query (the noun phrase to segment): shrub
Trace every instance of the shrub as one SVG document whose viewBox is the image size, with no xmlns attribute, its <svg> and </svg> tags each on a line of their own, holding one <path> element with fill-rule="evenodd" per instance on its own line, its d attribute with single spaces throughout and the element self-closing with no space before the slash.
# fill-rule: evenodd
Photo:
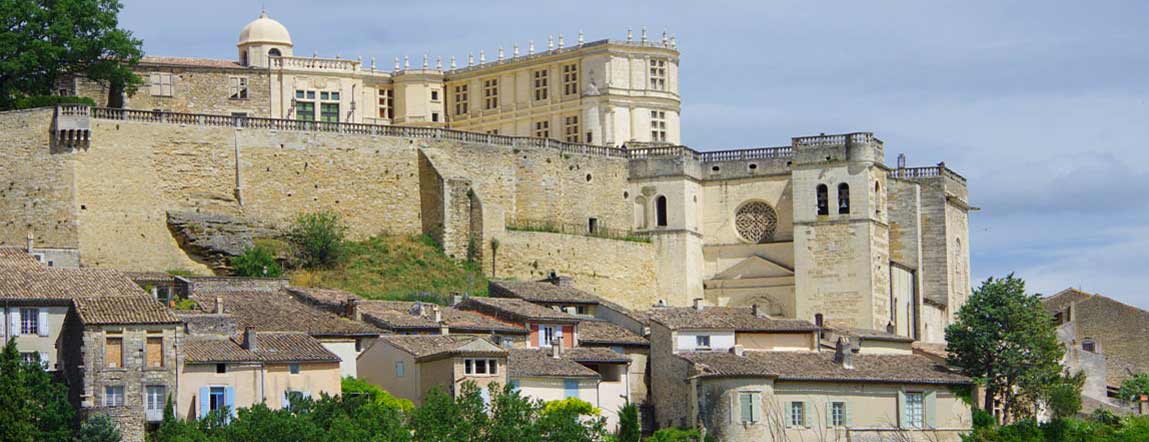
<svg viewBox="0 0 1149 442">
<path fill-rule="evenodd" d="M 330 268 L 338 262 L 344 253 L 346 228 L 338 214 L 333 212 L 319 212 L 317 213 L 303 214 L 297 217 L 288 237 L 295 248 L 300 265 L 306 268 Z"/>
<path fill-rule="evenodd" d="M 699 431 L 695 429 L 664 428 L 653 433 L 650 437 L 645 440 L 648 442 L 701 442 L 701 437 Z"/>
<path fill-rule="evenodd" d="M 234 276 L 251 277 L 278 277 L 282 275 L 282 269 L 270 251 L 262 247 L 256 247 L 245 248 L 244 254 L 229 259 Z"/>
<path fill-rule="evenodd" d="M 121 435 L 114 422 L 106 415 L 96 414 L 86 419 L 81 425 L 79 431 L 76 435 L 75 442 L 119 442 L 122 440 Z"/>
<path fill-rule="evenodd" d="M 616 438 L 618 442 L 641 442 L 641 431 L 638 408 L 634 403 L 627 403 L 618 411 L 619 423 Z"/>
<path fill-rule="evenodd" d="M 61 104 L 81 104 L 91 106 L 97 105 L 92 99 L 87 97 L 67 96 L 30 96 L 16 99 L 14 103 L 14 109 L 24 109 L 54 106 Z"/>
</svg>

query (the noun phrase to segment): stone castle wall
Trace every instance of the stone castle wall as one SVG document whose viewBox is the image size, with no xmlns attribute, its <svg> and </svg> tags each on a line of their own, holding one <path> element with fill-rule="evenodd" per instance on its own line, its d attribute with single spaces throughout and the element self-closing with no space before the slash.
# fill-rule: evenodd
<svg viewBox="0 0 1149 442">
<path fill-rule="evenodd" d="M 0 133 L 4 134 L 0 147 L 0 245 L 26 246 L 27 234 L 34 233 L 36 246 L 44 247 L 75 247 L 78 242 L 77 206 L 73 204 L 75 188 L 74 171 L 71 166 L 75 153 L 53 154 L 51 145 L 52 109 L 33 109 L 0 113 Z"/>
<path fill-rule="evenodd" d="M 244 113 L 250 116 L 268 117 L 271 108 L 270 95 L 271 81 L 267 71 L 247 68 L 236 69 L 200 68 L 181 66 L 163 67 L 157 65 L 141 69 L 136 73 L 145 81 L 133 94 L 126 97 L 125 107 L 144 110 L 157 109 L 174 112 L 197 113 L 229 115 L 233 113 Z M 148 83 L 152 72 L 172 73 L 172 96 L 152 96 Z M 248 89 L 247 98 L 231 99 L 230 81 L 234 77 L 247 79 Z"/>
</svg>

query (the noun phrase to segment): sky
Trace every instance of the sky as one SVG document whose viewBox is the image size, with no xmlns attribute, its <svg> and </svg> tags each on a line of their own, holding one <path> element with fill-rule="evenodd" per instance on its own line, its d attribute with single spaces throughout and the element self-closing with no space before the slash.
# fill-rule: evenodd
<svg viewBox="0 0 1149 442">
<path fill-rule="evenodd" d="M 491 60 L 501 45 L 510 56 L 512 45 L 545 47 L 548 35 L 564 34 L 569 45 L 582 30 L 587 40 L 624 39 L 630 27 L 637 39 L 644 25 L 654 40 L 665 30 L 676 36 L 681 56 L 682 139 L 685 144 L 699 150 L 787 145 L 793 136 L 870 130 L 884 141 L 888 165 L 904 152 L 911 167 L 944 163 L 969 179 L 971 204 L 982 209 L 971 214 L 972 273 L 977 280 L 1014 273 L 1026 280 L 1029 291 L 1048 295 L 1071 286 L 1149 309 L 1149 220 L 1149 28 L 1149 1 L 878 0 L 614 1 L 582 0 L 576 2 L 465 0 L 384 1 L 200 0 L 193 2 L 125 0 L 120 24 L 142 38 L 147 54 L 235 59 L 238 31 L 264 8 L 291 31 L 297 55 L 375 59 L 380 69 L 391 69 L 393 57 L 409 55 L 417 67 L 424 53 L 462 61 L 483 49 Z"/>
</svg>

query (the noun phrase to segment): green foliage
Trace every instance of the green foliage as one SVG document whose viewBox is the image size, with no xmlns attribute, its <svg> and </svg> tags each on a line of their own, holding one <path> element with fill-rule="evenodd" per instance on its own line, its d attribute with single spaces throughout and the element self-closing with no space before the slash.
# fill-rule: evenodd
<svg viewBox="0 0 1149 442">
<path fill-rule="evenodd" d="M 629 402 L 621 408 L 618 413 L 619 419 L 619 426 L 615 435 L 617 442 L 641 442 L 641 428 L 638 407 L 634 404 Z"/>
<path fill-rule="evenodd" d="M 386 408 L 392 408 L 397 409 L 404 413 L 410 413 L 414 408 L 413 403 L 409 400 L 396 397 L 379 387 L 359 379 L 348 376 L 342 379 L 342 391 L 344 396 L 349 397 L 360 395 L 364 397 L 367 402 Z"/>
<path fill-rule="evenodd" d="M 88 418 L 82 423 L 78 432 L 75 438 L 75 442 L 119 442 L 122 440 L 120 432 L 113 421 L 108 416 L 97 414 Z"/>
<path fill-rule="evenodd" d="M 1129 401 L 1136 401 L 1142 395 L 1149 395 L 1149 373 L 1138 373 L 1122 382 L 1118 395 L 1121 399 Z"/>
<path fill-rule="evenodd" d="M 65 96 L 52 96 L 31 96 L 18 98 L 14 101 L 12 109 L 24 109 L 54 106 L 61 104 L 81 104 L 91 106 L 96 106 L 95 101 L 87 97 Z"/>
<path fill-rule="evenodd" d="M 1046 392 L 1045 387 L 1060 379 L 1061 369 L 1059 362 L 1064 352 L 1056 337 L 1052 319 L 1042 306 L 1039 296 L 1025 295 L 1024 281 L 1011 275 L 1003 279 L 988 278 L 973 294 L 958 312 L 956 321 L 946 329 L 950 363 L 985 385 L 987 399 L 996 398 L 1002 402 L 1007 422 L 1032 415 L 1036 403 Z"/>
<path fill-rule="evenodd" d="M 647 438 L 645 442 L 702 442 L 699 431 L 696 429 L 663 428 L 657 431 Z"/>
<path fill-rule="evenodd" d="M 1141 442 L 1149 440 L 1149 416 L 1140 416 L 1119 418 L 1109 414 L 1098 420 L 1094 418 L 1086 419 L 1054 419 L 1047 423 L 1039 424 L 1029 418 L 1009 425 L 1001 426 L 992 425 L 984 426 L 976 426 L 973 432 L 962 437 L 963 442 Z"/>
<path fill-rule="evenodd" d="M 117 0 L 6 0 L 0 3 L 0 17 L 3 21 L 3 34 L 0 41 L 0 90 L 0 110 L 12 109 L 23 97 L 51 95 L 59 80 L 69 75 L 80 75 L 130 92 L 141 80 L 129 69 L 142 58 L 141 41 L 133 37 L 131 32 L 118 28 L 118 14 L 122 6 Z"/>
<path fill-rule="evenodd" d="M 541 436 L 538 432 L 536 426 L 540 406 L 538 401 L 523 397 L 510 383 L 500 389 L 497 384 L 492 384 L 489 388 L 492 398 L 490 406 L 491 417 L 490 426 L 487 431 L 486 439 L 491 442 L 536 442 L 541 441 Z"/>
<path fill-rule="evenodd" d="M 176 299 L 174 307 L 177 310 L 195 310 L 198 308 L 198 304 L 193 300 L 189 298 Z"/>
<path fill-rule="evenodd" d="M 980 409 L 973 409 L 972 416 L 973 428 L 977 429 L 980 428 L 986 428 L 994 426 L 996 423 L 992 414 L 986 410 Z"/>
<path fill-rule="evenodd" d="M 67 387 L 61 383 L 53 381 L 52 376 L 43 369 L 37 357 L 34 362 L 25 362 L 18 351 L 14 339 L 9 339 L 0 354 L 0 440 L 15 442 L 64 442 L 72 439 L 72 421 L 74 412 L 67 399 Z"/>
<path fill-rule="evenodd" d="M 272 278 L 282 276 L 282 269 L 271 252 L 267 249 L 258 246 L 247 248 L 241 255 L 230 258 L 230 263 L 234 275 L 246 277 L 267 277 Z"/>
<path fill-rule="evenodd" d="M 424 235 L 377 235 L 362 241 L 347 241 L 344 258 L 337 267 L 329 269 L 299 269 L 292 271 L 290 275 L 293 285 L 342 289 L 370 299 L 419 300 L 446 305 L 450 293 L 468 293 L 475 296 L 486 296 L 488 280 L 476 264 L 454 260 L 439 249 Z"/>
<path fill-rule="evenodd" d="M 343 256 L 347 226 L 343 224 L 340 215 L 334 212 L 327 211 L 298 215 L 288 235 L 289 241 L 294 245 L 297 259 L 302 267 L 309 268 L 333 268 Z"/>
<path fill-rule="evenodd" d="M 1081 393 L 1085 380 L 1085 376 L 1082 372 L 1075 375 L 1063 376 L 1047 386 L 1043 395 L 1045 404 L 1051 412 L 1054 419 L 1064 419 L 1076 416 L 1082 407 Z"/>
<path fill-rule="evenodd" d="M 547 402 L 542 410 L 538 424 L 544 440 L 553 441 L 587 442 L 603 440 L 607 436 L 605 418 L 600 416 L 600 411 L 591 404 L 576 398 L 568 398 L 562 400 Z"/>
</svg>

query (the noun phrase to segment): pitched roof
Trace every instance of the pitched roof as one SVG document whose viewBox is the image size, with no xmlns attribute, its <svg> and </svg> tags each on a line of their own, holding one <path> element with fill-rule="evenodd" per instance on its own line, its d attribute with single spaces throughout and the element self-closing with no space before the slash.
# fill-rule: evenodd
<svg viewBox="0 0 1149 442">
<path fill-rule="evenodd" d="M 462 309 L 477 311 L 501 319 L 515 322 L 536 321 L 541 321 L 567 323 L 577 323 L 584 318 L 553 309 L 544 307 L 521 299 L 513 298 L 496 298 L 470 297 L 457 306 Z"/>
<path fill-rule="evenodd" d="M 700 311 L 691 307 L 661 307 L 650 309 L 649 314 L 652 322 L 657 322 L 673 329 L 732 329 L 736 331 L 779 332 L 794 332 L 817 331 L 817 326 L 805 320 L 791 319 L 781 319 L 754 315 L 752 307 L 726 307 L 706 306 Z"/>
<path fill-rule="evenodd" d="M 490 281 L 489 286 L 489 292 L 491 296 L 509 298 L 516 298 L 535 303 L 590 304 L 599 304 L 599 298 L 594 295 L 572 287 L 564 287 L 548 282 L 522 281 Z"/>
<path fill-rule="evenodd" d="M 113 324 L 162 324 L 179 323 L 180 319 L 170 310 L 165 306 L 151 297 L 146 296 L 128 297 L 74 298 L 73 303 L 76 312 L 81 322 L 88 325 Z"/>
<path fill-rule="evenodd" d="M 908 337 L 879 330 L 856 328 L 834 327 L 829 330 L 830 334 L 830 342 L 836 342 L 837 335 L 860 338 L 866 340 L 912 343 L 915 339 Z"/>
<path fill-rule="evenodd" d="M 598 373 L 567 357 L 554 358 L 548 349 L 513 349 L 509 351 L 507 364 L 509 368 L 510 377 L 533 377 L 592 378 L 599 378 Z"/>
<path fill-rule="evenodd" d="M 680 353 L 679 356 L 695 364 L 700 377 L 715 377 L 763 376 L 792 381 L 856 382 L 876 382 L 930 384 L 969 384 L 969 378 L 952 372 L 924 356 L 916 355 L 872 354 L 852 354 L 854 369 L 846 369 L 834 361 L 834 352 L 746 351 L 742 357 L 729 352 L 694 352 Z"/>
<path fill-rule="evenodd" d="M 222 299 L 224 312 L 234 316 L 240 328 L 253 327 L 260 331 L 301 332 L 320 337 L 333 336 L 372 336 L 380 334 L 381 330 L 368 324 L 350 320 L 308 304 L 297 299 L 284 290 L 278 291 L 250 291 L 214 292 L 207 294 L 194 294 L 190 297 L 201 306 L 214 306 L 216 296 Z"/>
<path fill-rule="evenodd" d="M 615 345 L 638 346 L 650 346 L 649 341 L 643 337 L 636 334 L 624 328 L 609 322 L 597 320 L 586 320 L 581 322 L 578 327 L 578 337 L 580 345 Z"/>
<path fill-rule="evenodd" d="M 1096 295 L 1072 288 L 1068 288 L 1050 296 L 1046 297 L 1041 300 L 1043 305 L 1049 313 L 1055 313 L 1061 310 L 1066 306 L 1076 302 L 1086 300 Z"/>
<path fill-rule="evenodd" d="M 212 336 L 189 336 L 184 345 L 184 351 L 187 363 L 254 362 L 340 362 L 340 358 L 328 350 L 316 339 L 302 333 L 257 332 L 257 343 L 255 351 L 245 349 L 236 338 Z"/>
<path fill-rule="evenodd" d="M 505 356 L 507 351 L 491 343 L 483 338 L 471 336 L 443 335 L 387 335 L 379 337 L 379 341 L 388 343 L 397 348 L 412 355 L 419 361 L 430 360 L 459 355 Z"/>
<path fill-rule="evenodd" d="M 361 299 L 359 296 L 353 293 L 341 290 L 309 287 L 289 287 L 286 291 L 305 301 L 331 309 L 342 309 L 347 302 Z"/>
<path fill-rule="evenodd" d="M 140 65 L 163 65 L 174 66 L 197 67 L 230 68 L 239 68 L 246 69 L 246 67 L 233 60 L 212 59 L 185 57 L 146 56 L 140 60 Z"/>
<path fill-rule="evenodd" d="M 8 246 L 0 246 L 0 268 L 13 268 L 36 269 L 42 267 L 40 263 L 30 254 L 23 248 Z"/>
<path fill-rule="evenodd" d="M 103 269 L 75 269 L 40 267 L 35 268 L 9 267 L 0 272 L 0 299 L 11 300 L 47 300 L 64 301 L 79 297 L 134 296 L 148 296 L 141 288 L 119 271 Z"/>
<path fill-rule="evenodd" d="M 394 330 L 437 330 L 441 325 L 435 321 L 433 309 L 438 307 L 443 324 L 451 330 L 473 332 L 488 332 L 510 334 L 525 334 L 530 333 L 525 327 L 501 321 L 478 312 L 449 307 L 444 308 L 424 303 L 401 301 L 361 301 L 358 306 L 364 320 L 385 329 Z"/>
<path fill-rule="evenodd" d="M 562 350 L 561 357 L 581 363 L 603 363 L 622 364 L 629 363 L 630 359 L 625 355 L 605 348 L 597 347 L 575 347 Z"/>
</svg>

